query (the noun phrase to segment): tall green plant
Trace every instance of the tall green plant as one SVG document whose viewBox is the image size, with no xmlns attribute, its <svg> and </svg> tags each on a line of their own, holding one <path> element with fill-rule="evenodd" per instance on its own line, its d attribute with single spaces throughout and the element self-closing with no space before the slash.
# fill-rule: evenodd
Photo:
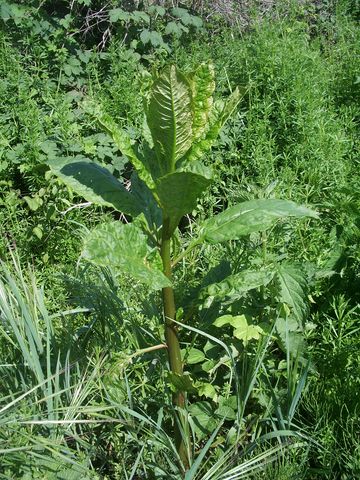
<svg viewBox="0 0 360 480">
<path fill-rule="evenodd" d="M 240 100 L 240 94 L 237 89 L 224 101 L 214 101 L 213 96 L 215 84 L 212 64 L 201 64 L 192 74 L 185 75 L 174 66 L 169 66 L 160 74 L 155 77 L 145 109 L 144 140 L 141 145 L 134 145 L 126 133 L 118 127 L 112 118 L 106 114 L 93 102 L 88 102 L 85 107 L 111 135 L 122 153 L 126 155 L 135 168 L 130 191 L 104 167 L 84 159 L 52 159 L 48 162 L 53 172 L 77 193 L 95 204 L 109 206 L 134 218 L 132 223 L 124 224 L 118 221 L 97 226 L 85 241 L 83 255 L 88 261 L 104 266 L 114 266 L 155 290 L 162 290 L 166 345 L 173 379 L 179 377 L 173 399 L 178 415 L 174 422 L 176 444 L 185 471 L 191 463 L 186 418 L 184 414 L 186 403 L 183 370 L 176 318 L 175 294 L 172 272 L 176 263 L 198 245 L 205 243 L 214 244 L 236 239 L 254 232 L 264 231 L 280 219 L 287 217 L 315 217 L 315 212 L 289 201 L 275 199 L 253 200 L 233 206 L 204 222 L 199 231 L 199 235 L 177 258 L 173 258 L 172 239 L 182 217 L 195 209 L 199 198 L 211 182 L 211 171 L 199 160 L 213 145 L 223 125 L 235 110 Z"/>
</svg>

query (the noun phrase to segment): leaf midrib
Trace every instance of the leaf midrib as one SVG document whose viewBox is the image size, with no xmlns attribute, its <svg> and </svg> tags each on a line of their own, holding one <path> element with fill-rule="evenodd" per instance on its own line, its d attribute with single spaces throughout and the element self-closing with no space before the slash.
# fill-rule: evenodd
<svg viewBox="0 0 360 480">
<path fill-rule="evenodd" d="M 170 88 L 171 108 L 172 115 L 173 119 L 173 136 L 172 155 L 170 167 L 171 172 L 175 172 L 175 162 L 176 154 L 175 156 L 176 142 L 176 138 L 177 130 L 175 116 L 174 100 L 173 89 L 173 84 L 172 86 L 174 72 L 174 68 L 172 65 L 170 72 L 170 80 L 169 84 Z"/>
</svg>

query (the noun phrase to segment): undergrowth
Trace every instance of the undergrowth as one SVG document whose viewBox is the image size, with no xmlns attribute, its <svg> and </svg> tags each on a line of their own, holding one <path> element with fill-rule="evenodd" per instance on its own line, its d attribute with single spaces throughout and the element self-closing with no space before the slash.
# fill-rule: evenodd
<svg viewBox="0 0 360 480">
<path fill-rule="evenodd" d="M 140 139 L 143 123 L 143 97 L 148 94 L 152 71 L 173 61 L 186 72 L 211 58 L 217 72 L 218 98 L 227 96 L 237 85 L 242 90 L 243 100 L 204 163 L 215 165 L 215 181 L 194 212 L 182 219 L 179 235 L 187 242 L 194 238 L 203 219 L 241 201 L 257 198 L 284 198 L 316 207 L 320 221 L 276 225 L 271 232 L 231 242 L 228 246 L 205 246 L 179 264 L 177 271 L 179 309 L 177 320 L 182 323 L 184 356 L 196 349 L 188 371 L 202 385 L 188 397 L 196 454 L 206 453 L 208 460 L 191 478 L 228 478 L 225 472 L 242 465 L 245 478 L 350 480 L 359 477 L 360 455 L 358 446 L 359 390 L 360 183 L 359 178 L 360 73 L 359 10 L 357 2 L 292 2 L 267 11 L 254 9 L 246 15 L 246 22 L 232 22 L 228 16 L 211 17 L 201 2 L 186 3 L 191 20 L 169 12 L 151 19 L 151 27 L 162 35 L 169 48 L 156 43 L 156 34 L 144 44 L 146 20 L 115 20 L 106 42 L 101 44 L 108 22 L 83 35 L 79 30 L 88 5 L 99 12 L 101 2 L 77 2 L 72 12 L 46 4 L 19 2 L 19 12 L 1 6 L 0 61 L 0 257 L 2 262 L 0 291 L 1 369 L 4 380 L 0 390 L 0 473 L 3 478 L 105 478 L 109 479 L 178 478 L 176 451 L 168 434 L 173 414 L 163 338 L 162 315 L 158 296 L 125 276 L 114 278 L 113 272 L 83 265 L 79 257 L 83 240 L 97 223 L 120 218 L 112 209 L 93 207 L 49 174 L 45 162 L 53 156 L 88 158 L 106 166 L 130 188 L 131 166 L 107 133 L 102 133 L 84 111 L 81 103 L 89 94 L 97 99 L 135 141 Z M 284 334 L 265 346 L 253 340 L 248 350 L 239 348 L 229 326 L 225 334 L 211 325 L 219 313 L 246 314 L 248 319 L 272 318 L 277 307 L 276 290 L 255 289 L 249 293 L 228 298 L 224 305 L 205 305 L 191 325 L 185 314 L 201 290 L 231 274 L 284 262 L 296 264 L 305 280 L 308 309 L 301 328 L 284 326 Z M 243 423 L 243 438 L 234 443 L 234 416 L 238 391 L 231 390 L 231 377 L 240 373 L 254 379 Z M 260 442 L 258 438 L 280 428 L 287 417 L 290 392 L 297 402 L 288 427 L 299 435 L 276 445 L 270 438 Z M 242 352 L 232 372 L 223 345 L 211 345 L 217 339 Z M 296 339 L 299 357 L 291 364 L 286 348 L 288 338 Z M 182 37 L 165 33 L 171 20 L 183 31 Z M 307 380 L 301 395 L 296 389 L 307 371 Z M 186 21 L 193 22 L 188 36 L 183 30 Z M 249 470 L 252 459 L 258 471 Z M 193 17 L 202 16 L 202 26 Z M 198 329 L 194 336 L 187 326 Z"/>
</svg>

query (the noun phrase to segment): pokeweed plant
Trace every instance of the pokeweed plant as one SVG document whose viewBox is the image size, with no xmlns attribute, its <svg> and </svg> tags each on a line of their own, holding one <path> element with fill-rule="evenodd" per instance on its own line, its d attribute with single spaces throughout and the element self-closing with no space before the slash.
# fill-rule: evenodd
<svg viewBox="0 0 360 480">
<path fill-rule="evenodd" d="M 212 147 L 223 125 L 236 109 L 241 97 L 238 89 L 234 90 L 225 102 L 213 98 L 215 88 L 214 71 L 212 64 L 201 64 L 194 72 L 185 75 L 173 65 L 166 67 L 160 74 L 156 74 L 145 104 L 145 116 L 142 142 L 137 144 L 93 101 L 88 101 L 84 106 L 111 136 L 121 152 L 127 157 L 135 169 L 129 191 L 119 179 L 113 176 L 107 168 L 83 157 L 50 159 L 48 163 L 52 171 L 78 194 L 94 204 L 107 206 L 132 217 L 134 221 L 127 223 L 116 221 L 96 227 L 85 240 L 83 255 L 88 261 L 104 266 L 116 267 L 154 290 L 162 290 L 166 342 L 170 368 L 173 376 L 183 377 L 183 366 L 176 321 L 176 307 L 172 271 L 176 263 L 198 245 L 205 243 L 214 244 L 236 239 L 254 232 L 264 231 L 280 219 L 287 217 L 315 217 L 316 212 L 290 201 L 275 199 L 262 199 L 247 201 L 231 207 L 207 220 L 200 226 L 199 235 L 175 259 L 172 250 L 172 240 L 182 217 L 195 209 L 199 198 L 209 185 L 212 179 L 211 170 L 199 160 Z M 185 389 L 180 385 L 173 395 L 176 416 L 174 423 L 174 433 L 177 449 L 185 471 L 191 464 L 187 421 L 185 411 L 186 402 Z"/>
</svg>

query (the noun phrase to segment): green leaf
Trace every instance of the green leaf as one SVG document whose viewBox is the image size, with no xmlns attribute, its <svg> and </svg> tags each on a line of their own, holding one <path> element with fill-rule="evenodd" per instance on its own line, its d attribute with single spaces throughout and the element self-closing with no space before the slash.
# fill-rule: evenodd
<svg viewBox="0 0 360 480">
<path fill-rule="evenodd" d="M 146 115 L 143 116 L 142 129 L 142 136 L 149 148 L 149 149 L 153 149 L 153 140 L 151 134 L 151 132 L 147 123 Z"/>
<path fill-rule="evenodd" d="M 178 373 L 168 372 L 167 375 L 168 380 L 170 384 L 170 387 L 173 392 L 177 392 L 179 391 L 181 392 L 196 393 L 197 391 L 193 383 L 193 381 L 189 374 L 186 373 L 182 375 L 176 374 Z"/>
<path fill-rule="evenodd" d="M 215 77 L 214 66 L 210 63 L 204 63 L 197 68 L 191 77 L 190 83 L 192 91 L 193 113 L 194 116 L 193 121 L 193 140 L 196 141 L 202 136 L 208 124 L 209 117 L 213 104 L 213 95 L 215 88 Z"/>
<path fill-rule="evenodd" d="M 198 243 L 205 241 L 214 244 L 225 241 L 237 239 L 245 235 L 266 230 L 270 227 L 279 219 L 290 217 L 309 217 L 318 218 L 317 213 L 304 206 L 298 205 L 291 201 L 275 199 L 258 199 L 244 202 L 229 208 L 205 222 L 202 229 Z"/>
<path fill-rule="evenodd" d="M 97 226 L 88 236 L 85 240 L 82 256 L 87 260 L 97 265 L 116 268 L 122 273 L 130 275 L 135 279 L 148 285 L 151 289 L 158 290 L 162 288 L 171 286 L 171 283 L 161 270 L 161 259 L 157 250 L 153 250 L 146 242 L 146 238 L 142 231 L 135 224 L 123 224 L 119 222 L 111 222 L 113 223 L 104 224 Z"/>
<path fill-rule="evenodd" d="M 3 2 L 1 5 L 0 10 L 0 16 L 3 21 L 6 22 L 12 17 L 12 5 L 8 4 L 7 2 Z"/>
<path fill-rule="evenodd" d="M 32 231 L 33 231 L 34 235 L 40 240 L 42 239 L 43 235 L 43 231 L 41 227 L 39 226 L 35 226 L 37 227 L 34 227 Z"/>
<path fill-rule="evenodd" d="M 65 184 L 86 200 L 98 205 L 111 207 L 118 211 L 134 216 L 139 215 L 142 211 L 142 207 L 138 202 L 112 174 L 105 168 L 84 158 L 78 159 L 58 158 L 60 159 L 53 159 L 47 162 L 53 173 L 57 175 Z"/>
<path fill-rule="evenodd" d="M 199 396 L 204 396 L 211 399 L 215 399 L 217 396 L 217 392 L 215 388 L 212 384 L 207 382 L 197 381 L 196 386 L 198 393 Z"/>
<path fill-rule="evenodd" d="M 210 183 L 209 179 L 197 174 L 189 172 L 175 172 L 160 178 L 156 184 L 156 190 L 161 206 L 165 212 L 165 216 L 170 219 L 170 223 L 169 227 L 170 233 L 174 231 L 183 215 L 191 212 L 197 205 L 197 200 Z"/>
<path fill-rule="evenodd" d="M 190 14 L 188 10 L 184 8 L 176 7 L 171 10 L 172 15 L 180 19 L 183 24 L 186 25 L 191 25 L 195 27 L 199 28 L 203 26 L 203 22 L 201 18 L 197 16 Z"/>
<path fill-rule="evenodd" d="M 165 8 L 161 6 L 157 5 L 152 5 L 148 8 L 148 12 L 152 15 L 155 15 L 164 16 L 166 12 Z"/>
<path fill-rule="evenodd" d="M 203 438 L 210 433 L 216 428 L 217 424 L 217 420 L 214 414 L 214 411 L 210 403 L 205 401 L 201 401 L 192 404 L 188 406 L 189 413 L 195 425 L 196 431 L 199 438 Z"/>
<path fill-rule="evenodd" d="M 213 107 L 209 119 L 210 125 L 206 133 L 205 138 L 200 138 L 198 142 L 193 145 L 187 156 L 188 161 L 195 161 L 202 157 L 207 151 L 209 151 L 215 142 L 222 128 L 226 122 L 233 113 L 238 105 L 241 99 L 240 91 L 236 88 L 232 94 L 230 95 L 225 103 L 221 102 L 222 103 L 217 102 Z"/>
<path fill-rule="evenodd" d="M 277 275 L 280 285 L 280 301 L 287 304 L 291 309 L 291 313 L 300 324 L 305 320 L 308 313 L 308 302 L 306 301 L 307 295 L 307 279 L 301 270 L 294 265 L 285 263 L 284 263 L 277 266 Z"/>
<path fill-rule="evenodd" d="M 189 83 L 185 76 L 172 65 L 166 68 L 154 83 L 152 90 L 147 113 L 147 122 L 152 135 L 155 150 L 160 166 L 163 175 L 174 172 L 176 163 L 180 158 L 184 156 L 191 146 L 192 138 L 192 121 L 191 98 L 191 91 Z"/>
<path fill-rule="evenodd" d="M 3 1 L 2 2 L 0 8 L 0 18 L 5 22 L 7 22 L 10 18 L 14 21 L 16 25 L 19 25 L 22 18 L 25 16 L 29 14 L 29 12 L 27 8 L 23 6 L 20 6 L 15 3 L 10 3 Z"/>
<path fill-rule="evenodd" d="M 56 142 L 47 140 L 41 143 L 40 148 L 45 154 L 49 156 L 53 156 L 53 157 L 57 155 L 59 151 L 59 149 Z"/>
<path fill-rule="evenodd" d="M 175 7 L 171 9 L 171 14 L 176 17 L 181 18 L 188 16 L 189 16 L 189 13 L 187 9 L 179 7 Z"/>
<path fill-rule="evenodd" d="M 148 44 L 146 43 L 150 42 L 150 31 L 147 29 L 143 29 L 140 35 L 140 39 L 143 44 Z"/>
<path fill-rule="evenodd" d="M 195 364 L 200 363 L 205 360 L 205 353 L 200 350 L 195 348 L 191 348 L 189 352 L 187 354 L 185 358 L 186 358 L 186 363 L 189 364 Z"/>
<path fill-rule="evenodd" d="M 154 182 L 149 171 L 147 169 L 143 162 L 137 156 L 132 146 L 131 140 L 128 134 L 118 126 L 111 116 L 103 112 L 100 106 L 95 102 L 91 100 L 87 100 L 83 105 L 84 110 L 96 119 L 99 123 L 111 136 L 114 142 L 122 153 L 126 156 L 136 169 L 139 176 L 152 191 L 155 187 Z"/>
<path fill-rule="evenodd" d="M 225 406 L 229 407 L 234 410 L 236 410 L 238 405 L 238 400 L 237 395 L 229 395 L 231 396 L 227 397 L 220 396 L 218 400 L 219 400 L 219 405 L 221 406 Z"/>
<path fill-rule="evenodd" d="M 242 315 L 237 317 L 237 324 L 236 328 L 233 333 L 235 337 L 241 340 L 246 344 L 252 339 L 258 340 L 264 332 L 260 326 L 248 324 L 245 316 Z"/>
<path fill-rule="evenodd" d="M 125 21 L 129 21 L 131 17 L 131 13 L 127 12 L 120 8 L 115 8 L 110 10 L 109 11 L 109 19 L 110 23 L 114 23 L 118 21 L 119 20 Z"/>
<path fill-rule="evenodd" d="M 179 167 L 177 171 L 188 172 L 189 172 L 200 175 L 206 178 L 210 181 L 213 179 L 213 172 L 211 168 L 211 167 L 204 165 L 202 162 L 198 161 L 190 163 L 186 162 L 181 162 L 181 166 Z"/>
<path fill-rule="evenodd" d="M 134 10 L 131 14 L 131 18 L 134 22 L 135 23 L 141 23 L 143 22 L 149 24 L 150 22 L 150 17 L 146 12 Z"/>
<path fill-rule="evenodd" d="M 169 35 L 171 34 L 177 36 L 181 36 L 184 31 L 188 32 L 188 30 L 186 27 L 179 23 L 172 21 L 168 23 L 167 23 L 164 34 Z"/>
<path fill-rule="evenodd" d="M 278 337 L 280 347 L 282 348 L 284 352 L 289 352 L 296 357 L 300 353 L 304 346 L 304 338 L 303 329 L 300 323 L 296 320 L 294 316 L 290 316 L 289 318 L 278 318 L 275 326 Z"/>
<path fill-rule="evenodd" d="M 152 178 L 154 182 L 151 188 L 154 195 L 155 193 L 155 181 L 162 176 L 162 172 L 160 170 L 160 166 L 154 150 L 145 140 L 141 145 L 137 145 L 135 149 L 136 155 L 143 165 L 146 170 L 150 173 Z"/>
<path fill-rule="evenodd" d="M 162 214 L 161 210 L 156 201 L 152 192 L 142 180 L 141 181 L 135 171 L 131 176 L 131 193 L 139 203 L 143 206 L 142 211 L 146 219 L 148 225 L 152 231 L 156 231 L 161 225 L 162 221 Z"/>
<path fill-rule="evenodd" d="M 200 293 L 200 298 L 202 299 L 210 297 L 218 301 L 230 297 L 235 300 L 240 298 L 248 291 L 268 284 L 272 279 L 274 275 L 274 272 L 265 270 L 256 271 L 248 270 L 243 271 L 229 276 L 220 282 L 211 284 L 202 289 Z"/>
<path fill-rule="evenodd" d="M 286 332 L 297 332 L 301 331 L 301 326 L 300 326 L 298 321 L 293 317 L 287 319 L 279 317 L 276 321 L 276 329 L 277 333 L 278 333 L 285 338 L 286 334 Z"/>
<path fill-rule="evenodd" d="M 237 416 L 235 410 L 229 406 L 225 405 L 220 405 L 216 411 L 215 410 L 215 415 L 217 415 L 219 417 L 229 421 L 234 420 L 236 420 Z"/>
<path fill-rule="evenodd" d="M 190 15 L 190 20 L 189 18 L 188 23 L 184 22 L 185 24 L 190 25 L 191 25 L 197 28 L 201 28 L 203 25 L 203 21 L 201 17 L 193 15 Z"/>
<path fill-rule="evenodd" d="M 41 198 L 37 196 L 35 197 L 24 196 L 23 199 L 27 204 L 29 206 L 30 210 L 35 211 L 43 204 L 43 202 Z"/>
<path fill-rule="evenodd" d="M 249 325 L 245 316 L 246 315 L 231 316 L 233 315 L 225 315 L 218 318 L 213 322 L 214 326 L 219 328 L 225 325 L 231 325 L 235 329 L 233 335 L 237 338 L 241 340 L 246 344 L 250 340 L 255 339 L 259 339 L 260 335 L 264 333 L 263 329 L 259 326 L 250 324 Z"/>
<path fill-rule="evenodd" d="M 164 44 L 163 38 L 162 37 L 160 33 L 156 31 L 149 31 L 148 29 L 144 29 L 141 33 L 140 36 L 140 40 L 141 40 L 143 44 L 151 43 L 152 46 L 156 47 Z"/>
<path fill-rule="evenodd" d="M 202 367 L 203 370 L 208 373 L 215 368 L 215 367 L 218 363 L 217 361 L 213 360 L 208 360 L 204 362 L 201 367 Z"/>
<path fill-rule="evenodd" d="M 218 317 L 213 323 L 213 325 L 219 328 L 220 328 L 225 325 L 230 325 L 236 328 L 239 324 L 239 320 L 240 318 L 240 322 L 243 317 L 246 321 L 246 317 L 244 315 L 238 316 L 233 316 L 229 314 Z M 241 327 L 241 322 L 240 325 Z"/>
</svg>

